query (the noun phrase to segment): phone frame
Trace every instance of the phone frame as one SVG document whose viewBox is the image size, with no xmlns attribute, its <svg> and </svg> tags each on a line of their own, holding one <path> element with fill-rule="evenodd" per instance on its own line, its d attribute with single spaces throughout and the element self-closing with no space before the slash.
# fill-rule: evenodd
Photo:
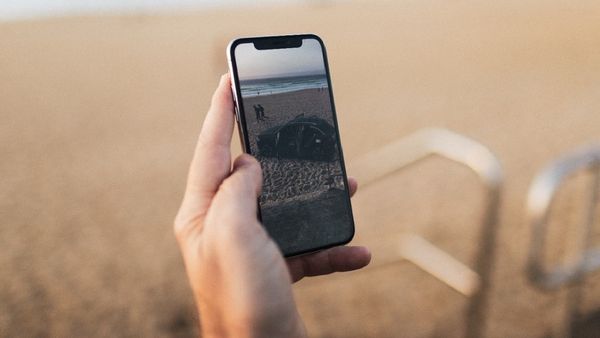
<svg viewBox="0 0 600 338">
<path fill-rule="evenodd" d="M 251 153 L 249 138 L 246 121 L 246 116 L 242 102 L 240 81 L 238 75 L 237 63 L 235 59 L 235 49 L 238 45 L 248 43 L 253 43 L 257 49 L 270 49 L 296 48 L 301 46 L 303 39 L 315 39 L 320 43 L 326 76 L 335 132 L 337 138 L 339 153 L 339 160 L 343 174 L 343 178 L 346 189 L 346 202 L 349 213 L 351 225 L 351 230 L 348 237 L 339 242 L 335 242 L 319 247 L 288 253 L 284 253 L 284 257 L 290 257 L 303 255 L 346 244 L 352 240 L 355 234 L 355 225 L 350 197 L 350 192 L 345 164 L 333 94 L 332 84 L 325 45 L 320 37 L 314 34 L 295 34 L 291 35 L 267 36 L 237 38 L 231 41 L 228 46 L 226 51 L 229 67 L 231 79 L 232 94 L 234 101 L 236 123 L 243 151 L 249 154 Z M 261 221 L 261 208 L 257 200 L 258 208 L 258 217 Z M 262 47 L 256 47 L 257 42 Z"/>
</svg>

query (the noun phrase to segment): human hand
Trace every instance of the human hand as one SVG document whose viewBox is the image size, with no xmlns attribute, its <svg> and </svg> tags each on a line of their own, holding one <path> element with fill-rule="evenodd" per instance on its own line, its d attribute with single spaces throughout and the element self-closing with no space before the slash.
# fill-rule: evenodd
<svg viewBox="0 0 600 338">
<path fill-rule="evenodd" d="M 222 77 L 203 125 L 188 176 L 188 181 L 184 198 L 174 224 L 175 233 L 181 249 L 189 279 L 200 314 L 203 337 L 304 337 L 305 332 L 292 295 L 291 283 L 304 277 L 357 269 L 366 266 L 371 258 L 367 248 L 346 246 L 333 248 L 309 255 L 287 259 L 287 265 L 278 248 L 257 220 L 257 200 L 262 184 L 260 164 L 250 155 L 241 155 L 231 164 L 230 142 L 233 130 L 234 118 L 229 76 Z M 356 180 L 349 180 L 351 194 L 356 191 Z"/>
</svg>

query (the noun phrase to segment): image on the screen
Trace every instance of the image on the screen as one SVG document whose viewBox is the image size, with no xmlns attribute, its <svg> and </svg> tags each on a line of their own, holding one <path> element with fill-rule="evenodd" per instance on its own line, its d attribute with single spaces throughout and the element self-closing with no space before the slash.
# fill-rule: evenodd
<svg viewBox="0 0 600 338">
<path fill-rule="evenodd" d="M 235 54 L 250 151 L 261 163 L 264 179 L 262 194 L 259 199 L 263 224 L 285 252 L 294 252 L 308 246 L 317 247 L 344 240 L 352 226 L 345 182 L 341 163 L 339 142 L 336 131 L 333 112 L 321 45 L 316 39 L 303 39 L 302 46 L 294 48 L 257 50 L 251 42 L 236 46 Z"/>
</svg>

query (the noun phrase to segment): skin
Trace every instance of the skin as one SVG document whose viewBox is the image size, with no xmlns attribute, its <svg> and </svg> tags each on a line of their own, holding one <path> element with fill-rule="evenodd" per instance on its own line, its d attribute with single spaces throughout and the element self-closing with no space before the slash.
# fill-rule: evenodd
<svg viewBox="0 0 600 338">
<path fill-rule="evenodd" d="M 244 154 L 236 158 L 232 164 L 230 146 L 234 125 L 234 114 L 229 75 L 224 74 L 212 98 L 211 106 L 205 119 L 189 171 L 186 190 L 181 206 L 174 223 L 174 229 L 183 257 L 188 277 L 199 312 L 203 337 L 306 337 L 305 329 L 296 307 L 292 292 L 292 284 L 306 276 L 317 276 L 336 272 L 360 269 L 369 263 L 372 254 L 365 247 L 342 246 L 299 257 L 284 259 L 277 246 L 263 228 L 257 218 L 257 198 L 260 194 L 262 179 L 260 165 L 252 156 Z M 356 192 L 357 182 L 350 177 L 349 184 L 351 196 Z"/>
</svg>

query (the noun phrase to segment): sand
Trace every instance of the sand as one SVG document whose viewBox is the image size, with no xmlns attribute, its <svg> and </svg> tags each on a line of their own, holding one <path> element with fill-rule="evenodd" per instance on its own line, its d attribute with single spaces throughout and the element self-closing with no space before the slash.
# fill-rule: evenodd
<svg viewBox="0 0 600 338">
<path fill-rule="evenodd" d="M 524 271 L 531 233 L 525 210 L 526 192 L 536 173 L 560 155 L 598 139 L 600 128 L 600 5 L 594 1 L 542 1 L 454 2 L 428 0 L 415 2 L 319 3 L 286 7 L 111 17 L 87 17 L 0 24 L 0 156 L 0 214 L 0 336 L 195 336 L 196 315 L 171 227 L 182 194 L 186 172 L 200 125 L 219 75 L 226 71 L 225 46 L 235 36 L 312 31 L 322 36 L 328 48 L 343 146 L 350 174 L 355 158 L 424 127 L 443 126 L 487 145 L 500 159 L 506 174 L 485 337 L 541 337 L 562 321 L 567 292 L 541 292 L 527 281 Z M 294 287 L 300 310 L 312 337 L 458 337 L 463 329 L 464 298 L 408 262 L 397 261 L 393 238 L 400 232 L 414 231 L 466 263 L 472 263 L 483 192 L 471 172 L 457 165 L 435 158 L 361 189 L 353 201 L 357 228 L 356 243 L 369 245 L 375 251 L 373 266 L 360 272 L 303 280 Z M 586 176 L 569 181 L 560 193 L 553 216 L 549 259 L 558 260 L 573 240 L 582 205 Z M 586 317 L 600 307 L 600 279 L 596 273 L 586 280 L 581 310 Z M 262 19 L 248 23 L 248 16 Z"/>
<path fill-rule="evenodd" d="M 262 220 L 269 234 L 275 239 L 282 251 L 288 254 L 305 251 L 310 247 L 316 248 L 347 241 L 354 232 L 352 228 L 351 213 L 347 203 L 347 189 L 344 182 L 343 170 L 337 154 L 330 159 L 322 160 L 311 159 L 281 158 L 277 156 L 266 156 L 259 151 L 256 136 L 274 127 L 282 126 L 298 117 L 315 117 L 326 121 L 330 126 L 334 126 L 334 119 L 328 90 L 306 89 L 291 92 L 275 94 L 266 94 L 245 98 L 243 102 L 252 153 L 256 154 L 263 171 L 263 186 L 260 198 Z M 264 109 L 264 118 L 257 118 L 253 107 L 260 104 Z M 334 152 L 338 151 L 337 143 Z"/>
<path fill-rule="evenodd" d="M 244 99 L 244 103 L 248 126 L 249 130 L 256 130 L 259 134 L 263 131 L 272 127 L 281 125 L 301 115 L 305 117 L 315 116 L 326 120 L 329 124 L 333 125 L 332 113 L 330 109 L 331 106 L 329 96 L 327 91 L 320 91 L 317 89 L 306 89 L 303 90 L 285 93 L 254 96 Z M 255 117 L 253 106 L 260 104 L 265 108 L 265 121 L 258 121 Z M 250 139 L 253 150 L 256 146 L 255 139 Z"/>
<path fill-rule="evenodd" d="M 318 161 L 290 159 L 262 156 L 257 156 L 263 169 L 263 194 L 261 198 L 261 203 L 272 203 L 292 199 L 302 199 L 304 195 L 324 192 L 331 188 L 341 188 L 339 179 L 329 184 L 329 178 L 342 176 L 342 167 L 335 161 Z M 307 89 L 288 93 L 261 95 L 244 99 L 247 128 L 254 135 L 258 135 L 271 128 L 284 125 L 299 116 L 306 117 L 317 117 L 327 121 L 330 125 L 334 125 L 328 92 L 315 89 Z M 265 120 L 257 120 L 252 106 L 262 104 L 265 111 Z M 250 137 L 250 146 L 255 154 L 260 154 L 255 137 Z M 289 189 L 281 189 L 285 185 Z M 298 184 L 290 184 L 295 181 Z"/>
</svg>

